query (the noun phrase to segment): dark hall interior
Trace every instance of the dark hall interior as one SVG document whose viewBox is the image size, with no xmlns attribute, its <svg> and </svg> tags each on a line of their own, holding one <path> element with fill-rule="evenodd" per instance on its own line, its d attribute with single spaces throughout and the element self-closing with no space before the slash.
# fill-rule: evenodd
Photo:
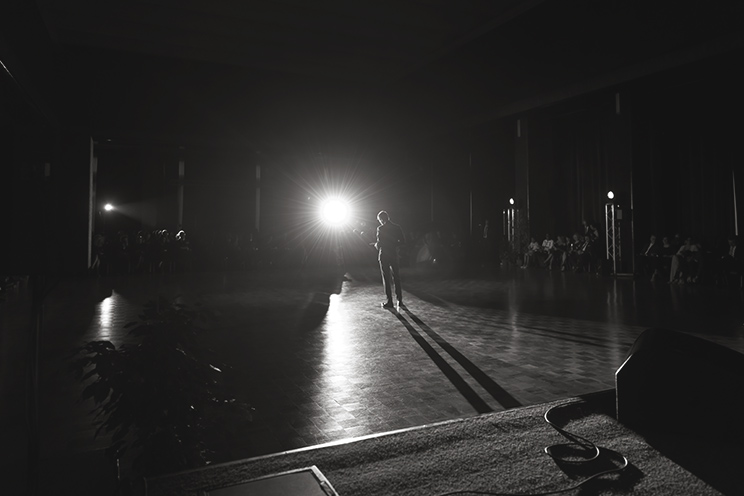
<svg viewBox="0 0 744 496">
<path fill-rule="evenodd" d="M 364 307 L 383 295 L 372 245 L 379 210 L 387 210 L 409 237 L 402 269 L 409 315 L 400 310 L 392 321 L 397 326 L 424 317 L 429 328 L 452 330 L 451 342 L 476 354 L 479 367 L 496 377 L 486 353 L 504 353 L 486 334 L 519 340 L 506 329 L 529 336 L 512 348 L 513 360 L 547 372 L 523 381 L 516 372 L 498 381 L 522 407 L 615 388 L 612 375 L 644 328 L 665 327 L 705 338 L 741 354 L 744 265 L 722 265 L 739 235 L 744 162 L 742 150 L 744 95 L 744 4 L 731 0 L 705 2 L 553 0 L 442 1 L 160 0 L 149 2 L 11 0 L 0 6 L 0 237 L 2 398 L 18 404 L 2 413 L 5 440 L 24 446 L 4 461 L 5 467 L 102 450 L 102 441 L 82 441 L 90 432 L 76 407 L 69 407 L 70 437 L 7 434 L 28 429 L 30 412 L 58 398 L 33 381 L 61 367 L 63 353 L 89 339 L 125 334 L 95 330 L 136 317 L 139 306 L 158 293 L 204 295 L 230 320 L 229 329 L 250 328 L 240 345 L 266 347 L 241 370 L 248 378 L 271 372 L 283 377 L 270 385 L 247 382 L 256 392 L 253 449 L 233 447 L 220 463 L 513 408 L 508 400 L 486 408 L 444 395 L 430 412 L 395 403 L 405 395 L 428 398 L 442 371 L 418 370 L 399 394 L 375 388 L 405 371 L 402 362 L 385 371 L 386 349 L 373 339 L 386 326 Z M 275 394 L 292 395 L 291 371 L 304 374 L 303 392 L 331 387 L 301 368 L 331 351 L 309 347 L 301 365 L 274 366 L 285 359 L 281 339 L 293 340 L 292 329 L 322 329 L 327 340 L 341 324 L 360 333 L 349 349 L 369 356 L 372 372 L 349 365 L 338 374 L 354 380 L 380 373 L 365 398 L 375 402 L 374 388 L 399 419 L 360 413 L 358 423 L 325 409 L 338 425 L 302 430 L 288 417 L 275 426 L 270 417 L 283 409 Z M 193 255 L 164 263 L 109 258 L 101 265 L 97 243 L 137 243 L 146 236 L 174 236 L 182 231 Z M 586 234 L 584 222 L 596 229 L 593 258 L 571 270 L 531 256 L 529 241 Z M 702 253 L 694 271 L 675 278 L 675 268 L 642 257 L 651 235 L 681 243 L 689 237 Z M 330 232 L 318 220 L 318 206 L 328 197 L 340 197 L 352 205 L 348 229 Z M 527 335 L 549 327 L 578 341 L 576 354 Z M 694 472 L 688 458 L 669 456 L 719 491 L 739 491 L 716 480 L 722 472 Z M 577 358 L 570 366 L 548 365 L 552 349 Z M 329 295 L 317 320 L 308 317 L 318 294 Z M 214 346 L 240 362 L 228 339 L 221 335 Z M 112 320 L 103 321 L 104 301 L 112 303 Z M 67 384 L 60 389 L 71 399 L 79 386 Z M 355 320 L 339 308 L 345 303 L 361 316 Z M 595 338 L 607 355 L 592 355 Z M 271 325 L 282 338 L 261 335 Z M 405 335 L 423 347 L 409 326 Z"/>
</svg>

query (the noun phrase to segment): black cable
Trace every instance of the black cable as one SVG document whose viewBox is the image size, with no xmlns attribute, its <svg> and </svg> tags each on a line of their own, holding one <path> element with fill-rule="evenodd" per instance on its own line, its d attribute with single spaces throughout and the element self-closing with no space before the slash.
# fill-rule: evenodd
<svg viewBox="0 0 744 496">
<path fill-rule="evenodd" d="M 544 448 L 544 452 L 550 456 L 558 463 L 580 465 L 592 462 L 598 459 L 602 452 L 602 448 L 597 447 L 594 443 L 578 435 L 568 432 L 557 425 L 550 418 L 551 412 L 558 408 L 568 406 L 565 404 L 553 406 L 546 411 L 544 418 L 547 423 L 571 442 L 562 444 L 552 445 Z M 543 492 L 521 493 L 504 493 L 488 491 L 470 490 L 461 490 L 438 494 L 438 496 L 466 495 L 507 496 L 546 496 L 575 490 L 592 480 L 611 473 L 621 472 L 629 466 L 629 461 L 624 455 L 617 453 L 623 460 L 620 466 L 596 473 L 577 484 L 563 489 Z M 568 450 L 577 446 L 588 455 L 578 460 L 570 459 L 557 453 L 561 449 Z"/>
</svg>

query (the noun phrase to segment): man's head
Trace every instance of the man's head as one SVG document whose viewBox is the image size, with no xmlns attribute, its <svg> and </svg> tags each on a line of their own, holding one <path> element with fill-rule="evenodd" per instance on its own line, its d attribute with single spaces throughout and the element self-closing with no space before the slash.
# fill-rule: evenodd
<svg viewBox="0 0 744 496">
<path fill-rule="evenodd" d="M 389 216 L 387 212 L 383 210 L 378 213 L 377 218 L 380 223 L 380 224 L 384 224 L 388 222 L 389 220 Z"/>
</svg>

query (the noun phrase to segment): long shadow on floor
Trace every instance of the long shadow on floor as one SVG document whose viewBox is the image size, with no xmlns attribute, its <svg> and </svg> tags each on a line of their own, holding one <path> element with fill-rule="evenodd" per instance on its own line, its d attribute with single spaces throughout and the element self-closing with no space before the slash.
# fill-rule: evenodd
<svg viewBox="0 0 744 496">
<path fill-rule="evenodd" d="M 407 308 L 403 307 L 404 312 L 413 321 L 432 339 L 467 371 L 495 400 L 505 408 L 513 408 L 522 406 L 522 404 L 462 354 L 442 337 Z"/>
<path fill-rule="evenodd" d="M 390 308 L 389 310 L 405 327 L 414 339 L 463 396 L 479 414 L 492 412 L 493 410 L 467 383 L 460 374 L 451 367 L 446 361 L 425 339 L 405 317 L 394 309 Z"/>
</svg>

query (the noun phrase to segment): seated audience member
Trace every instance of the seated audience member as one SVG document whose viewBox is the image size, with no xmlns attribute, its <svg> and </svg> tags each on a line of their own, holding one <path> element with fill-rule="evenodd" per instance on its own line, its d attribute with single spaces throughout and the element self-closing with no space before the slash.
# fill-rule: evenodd
<svg viewBox="0 0 744 496">
<path fill-rule="evenodd" d="M 686 256 L 682 268 L 682 274 L 683 280 L 689 283 L 696 283 L 698 282 L 704 266 L 706 254 L 707 252 L 704 250 L 703 243 L 694 237 L 692 243 L 695 248 L 689 251 Z"/>
<path fill-rule="evenodd" d="M 694 242 L 692 237 L 687 237 L 683 243 L 672 258 L 670 274 L 670 283 L 683 284 L 686 282 L 693 282 L 693 274 L 697 274 L 697 265 L 700 248 L 698 244 Z"/>
<path fill-rule="evenodd" d="M 564 263 L 562 265 L 561 270 L 564 271 L 567 269 L 572 269 L 576 258 L 576 253 L 578 249 L 578 234 L 574 234 L 574 235 L 566 237 L 566 250 Z"/>
<path fill-rule="evenodd" d="M 684 241 L 679 233 L 676 233 L 670 240 L 670 241 L 674 254 L 676 254 L 676 253 L 682 245 Z"/>
<path fill-rule="evenodd" d="M 536 265 L 538 262 L 537 257 L 539 253 L 541 248 L 537 241 L 532 237 L 524 257 L 524 262 L 521 268 L 527 268 Z"/>
<path fill-rule="evenodd" d="M 711 282 L 715 283 L 716 266 L 717 260 L 720 255 L 720 251 L 716 245 L 715 239 L 706 239 L 705 241 L 697 244 L 699 249 L 694 267 L 694 273 L 691 274 L 692 282 L 697 282 L 704 281 L 707 276 L 711 277 Z"/>
<path fill-rule="evenodd" d="M 590 244 L 590 237 L 585 237 L 575 232 L 570 243 L 567 255 L 567 264 L 568 268 L 576 272 L 583 271 L 588 260 L 591 260 L 591 254 L 589 250 Z M 565 266 L 561 268 L 565 271 Z"/>
<path fill-rule="evenodd" d="M 583 233 L 584 238 L 588 238 L 589 242 L 590 243 L 599 238 L 599 233 L 596 227 L 593 222 L 589 222 L 585 220 L 581 222 L 583 225 L 584 235 Z"/>
<path fill-rule="evenodd" d="M 560 236 L 559 240 L 556 244 L 556 247 L 559 253 L 556 253 L 556 257 L 560 260 L 560 265 L 561 271 L 565 271 L 565 269 L 569 262 L 569 255 L 571 248 L 571 244 L 570 240 L 568 236 Z"/>
<path fill-rule="evenodd" d="M 133 250 L 129 242 L 129 237 L 125 232 L 121 231 L 118 234 L 119 241 L 116 254 L 117 260 L 117 272 L 130 274 L 132 266 L 132 252 Z"/>
<path fill-rule="evenodd" d="M 659 267 L 660 274 L 663 273 L 668 273 L 671 269 L 671 260 L 675 252 L 674 248 L 671 243 L 669 237 L 666 236 L 662 238 L 662 243 L 660 248 Z"/>
<path fill-rule="evenodd" d="M 595 232 L 594 234 L 591 230 L 589 235 L 583 237 L 583 242 L 580 248 L 577 271 L 582 272 L 591 272 L 593 267 L 592 266 L 594 258 L 594 253 L 596 241 Z"/>
<path fill-rule="evenodd" d="M 175 266 L 176 270 L 190 270 L 192 265 L 191 254 L 191 247 L 184 230 L 182 229 L 176 234 L 174 246 L 175 246 L 174 254 L 175 260 Z"/>
<path fill-rule="evenodd" d="M 651 275 L 652 280 L 656 279 L 660 271 L 661 244 L 657 242 L 657 237 L 652 234 L 649 239 L 649 241 L 637 258 L 640 275 Z"/>
<path fill-rule="evenodd" d="M 730 277 L 734 274 L 737 278 L 737 284 L 741 284 L 740 278 L 744 273 L 744 250 L 738 250 L 738 236 L 729 236 L 727 246 L 727 251 L 720 256 L 716 270 L 717 282 L 721 283 L 728 284 Z"/>
<path fill-rule="evenodd" d="M 146 240 L 144 231 L 142 229 L 136 233 L 134 241 L 133 254 L 133 259 L 135 260 L 134 269 L 137 272 L 141 271 L 144 264 L 146 253 Z"/>
<path fill-rule="evenodd" d="M 542 250 L 542 253 L 547 257 L 552 251 L 555 243 L 553 239 L 550 235 L 546 233 L 545 238 L 542 242 L 541 246 Z"/>
<path fill-rule="evenodd" d="M 101 275 L 101 268 L 107 269 L 106 248 L 106 239 L 105 235 L 101 233 L 96 233 L 93 239 L 93 254 L 94 258 L 90 268 L 90 270 L 98 275 Z"/>
<path fill-rule="evenodd" d="M 546 235 L 546 239 L 543 243 L 543 247 L 545 258 L 543 265 L 549 269 L 552 270 L 554 264 L 556 260 L 560 260 L 560 256 L 561 250 L 557 243 L 561 242 L 561 237 L 558 235 L 554 241 L 549 235 Z"/>
<path fill-rule="evenodd" d="M 175 239 L 173 235 L 170 231 L 164 229 L 160 231 L 159 241 L 158 264 L 157 266 L 159 271 L 166 272 L 173 272 L 174 266 L 174 243 Z"/>
</svg>

